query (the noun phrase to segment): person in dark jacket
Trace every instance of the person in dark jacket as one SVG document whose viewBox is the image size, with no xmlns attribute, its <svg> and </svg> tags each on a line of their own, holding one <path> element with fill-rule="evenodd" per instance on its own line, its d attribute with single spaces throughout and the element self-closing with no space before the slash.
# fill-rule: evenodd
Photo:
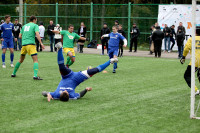
<svg viewBox="0 0 200 133">
<path fill-rule="evenodd" d="M 185 32 L 181 29 L 179 29 L 177 33 L 176 38 L 178 49 L 178 54 L 179 52 L 178 58 L 181 58 L 183 53 L 183 43 L 185 39 Z"/>
<path fill-rule="evenodd" d="M 85 37 L 86 35 L 87 30 L 85 25 L 84 22 L 81 22 L 80 28 L 78 30 L 78 35 L 81 37 Z M 79 50 L 78 46 L 79 48 L 80 46 L 80 52 L 78 53 L 83 53 L 83 49 L 85 40 L 78 40 L 77 45 L 77 53 Z"/>
<path fill-rule="evenodd" d="M 136 25 L 136 23 L 133 23 L 133 26 L 131 30 L 131 41 L 130 45 L 129 52 L 132 52 L 132 47 L 134 42 L 134 52 L 137 52 L 137 39 L 140 34 L 140 32 Z"/>
<path fill-rule="evenodd" d="M 168 53 L 171 52 L 170 49 L 170 37 L 171 29 L 167 26 L 169 25 L 165 24 L 165 28 L 163 29 L 164 35 L 164 41 L 165 51 L 168 51 Z M 167 47 L 167 43 L 168 45 L 168 50 Z"/>
<path fill-rule="evenodd" d="M 18 21 L 18 19 L 15 19 L 14 28 L 14 37 L 18 39 L 15 41 L 14 42 L 14 48 L 17 52 L 17 44 L 20 51 L 21 49 L 21 39 L 19 38 L 19 34 L 22 27 L 22 26 Z"/>
<path fill-rule="evenodd" d="M 154 31 L 152 35 L 152 39 L 154 43 L 154 47 L 155 57 L 161 57 L 161 51 L 162 41 L 164 37 L 164 33 L 165 32 L 161 31 L 160 26 L 157 26 L 155 31 Z"/>
<path fill-rule="evenodd" d="M 118 30 L 119 28 L 119 21 L 117 20 L 115 20 L 114 24 L 117 28 Z"/>
<path fill-rule="evenodd" d="M 152 25 L 150 29 L 151 31 L 151 35 L 149 37 L 149 47 L 150 51 L 149 55 L 152 55 L 153 53 L 151 50 L 151 46 L 153 42 L 152 40 L 152 36 L 153 32 L 157 29 L 155 29 L 155 25 L 153 25 L 153 27 Z"/>
<path fill-rule="evenodd" d="M 119 45 L 119 49 L 118 58 L 119 56 L 122 57 L 123 55 L 123 48 L 124 42 L 121 40 L 120 39 Z M 122 35 L 126 38 L 126 35 L 121 24 L 119 24 L 119 26 L 118 33 Z"/>
<path fill-rule="evenodd" d="M 47 34 L 48 32 L 50 43 L 50 52 L 53 52 L 54 42 L 54 36 L 55 34 L 51 31 L 54 30 L 55 25 L 54 25 L 52 20 L 51 19 L 50 24 L 48 27 Z M 56 52 L 56 49 L 55 50 Z"/>
<path fill-rule="evenodd" d="M 182 22 L 180 22 L 178 27 L 177 28 L 177 34 L 180 28 L 182 30 L 185 35 L 186 33 L 185 27 L 184 27 Z"/>
<path fill-rule="evenodd" d="M 170 41 L 171 43 L 172 41 L 171 52 L 175 44 L 175 42 L 174 35 L 176 38 L 176 34 L 174 29 L 175 27 L 175 25 L 172 25 L 171 28 Z"/>
<path fill-rule="evenodd" d="M 105 37 L 102 39 L 101 38 L 102 48 L 102 55 L 104 55 L 104 47 L 106 43 L 107 54 L 108 52 L 108 42 L 109 38 Z M 106 34 L 109 34 L 110 33 L 110 29 L 108 28 L 107 23 L 104 23 L 103 28 L 101 30 L 101 37 Z"/>
</svg>

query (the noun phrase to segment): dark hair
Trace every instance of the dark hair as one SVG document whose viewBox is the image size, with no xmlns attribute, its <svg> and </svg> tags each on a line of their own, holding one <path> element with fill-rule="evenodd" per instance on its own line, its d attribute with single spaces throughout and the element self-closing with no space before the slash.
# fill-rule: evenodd
<svg viewBox="0 0 200 133">
<path fill-rule="evenodd" d="M 43 25 L 43 23 L 44 22 L 40 21 L 40 25 Z"/>
<path fill-rule="evenodd" d="M 175 28 L 175 25 L 171 25 L 174 26 Z"/>
<path fill-rule="evenodd" d="M 107 25 L 107 23 L 102 24 L 105 25 Z"/>
<path fill-rule="evenodd" d="M 199 35 L 200 35 L 200 26 L 197 26 L 196 29 L 196 34 Z"/>
<path fill-rule="evenodd" d="M 34 16 L 31 16 L 30 18 L 30 22 L 34 22 L 32 21 L 38 19 Z"/>
<path fill-rule="evenodd" d="M 5 19 L 10 18 L 8 17 L 12 17 L 9 15 L 5 15 Z"/>
<path fill-rule="evenodd" d="M 75 27 L 71 24 L 69 24 L 68 28 L 73 27 Z"/>
<path fill-rule="evenodd" d="M 60 96 L 60 100 L 64 102 L 68 101 L 69 99 L 69 94 L 64 92 L 62 92 Z"/>
<path fill-rule="evenodd" d="M 119 24 L 119 21 L 117 20 L 114 21 Z"/>
</svg>

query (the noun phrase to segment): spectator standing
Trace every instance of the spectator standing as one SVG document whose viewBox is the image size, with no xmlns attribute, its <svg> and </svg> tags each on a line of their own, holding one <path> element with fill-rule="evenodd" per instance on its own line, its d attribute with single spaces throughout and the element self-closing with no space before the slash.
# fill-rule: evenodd
<svg viewBox="0 0 200 133">
<path fill-rule="evenodd" d="M 40 22 L 39 30 L 39 34 L 41 39 L 41 42 L 43 42 L 45 30 L 45 27 L 43 26 L 43 22 Z M 40 52 L 38 51 L 42 52 L 42 47 L 37 38 L 36 36 L 35 41 L 36 39 L 36 45 L 37 47 L 36 48 L 38 52 Z M 40 51 L 39 49 L 40 47 Z"/>
<path fill-rule="evenodd" d="M 186 33 L 185 27 L 184 27 L 182 22 L 180 22 L 178 27 L 177 28 L 177 32 L 178 32 L 180 28 L 182 30 L 185 35 Z"/>
<path fill-rule="evenodd" d="M 164 37 L 164 34 L 162 30 L 161 32 L 160 26 L 157 26 L 155 31 L 154 31 L 152 35 L 152 39 L 154 43 L 154 47 L 155 57 L 159 57 L 160 59 L 161 55 L 161 51 L 162 41 Z"/>
<path fill-rule="evenodd" d="M 137 52 L 137 43 L 138 39 L 137 41 L 139 34 L 140 36 L 140 32 L 136 25 L 136 23 L 133 23 L 133 26 L 131 30 L 131 41 L 130 45 L 129 52 L 132 52 L 133 42 L 134 44 L 134 52 Z"/>
<path fill-rule="evenodd" d="M 15 38 L 16 38 L 18 39 L 14 40 L 14 48 L 17 52 L 17 44 L 20 51 L 21 49 L 21 39 L 19 38 L 19 34 L 22 27 L 22 26 L 18 21 L 18 19 L 15 19 L 14 28 L 14 34 L 13 34 Z"/>
<path fill-rule="evenodd" d="M 176 34 L 174 29 L 175 27 L 175 25 L 172 25 L 171 28 L 170 41 L 171 43 L 172 41 L 171 52 L 175 44 L 175 42 L 174 35 L 176 38 Z"/>
<path fill-rule="evenodd" d="M 119 21 L 117 20 L 115 20 L 115 25 L 117 28 L 118 30 L 119 26 Z"/>
<path fill-rule="evenodd" d="M 61 34 L 59 34 L 55 33 L 54 40 L 55 38 L 55 46 L 59 41 L 60 43 L 62 38 Z M 61 28 L 59 24 L 57 24 L 55 28 L 54 26 L 54 31 L 62 31 L 62 26 Z M 55 51 L 57 51 L 57 48 L 54 46 Z"/>
<path fill-rule="evenodd" d="M 123 55 L 123 49 L 124 41 L 122 40 L 120 40 L 119 45 L 119 49 L 118 58 L 119 56 L 122 57 Z M 118 33 L 122 35 L 126 38 L 126 35 L 121 24 L 119 24 L 119 26 Z"/>
<path fill-rule="evenodd" d="M 167 43 L 168 45 L 168 53 L 171 52 L 170 49 L 170 39 L 171 29 L 166 25 L 168 24 L 165 24 L 165 28 L 163 29 L 164 35 L 164 39 L 165 51 L 167 51 Z"/>
<path fill-rule="evenodd" d="M 108 54 L 108 42 L 109 38 L 107 37 L 105 37 L 101 39 L 102 47 L 102 55 L 104 55 L 104 47 L 106 44 L 107 52 Z M 101 30 L 101 37 L 106 34 L 109 34 L 110 33 L 110 29 L 108 28 L 107 23 L 104 23 L 103 28 Z"/>
<path fill-rule="evenodd" d="M 1 32 L 0 37 L 1 38 L 3 38 L 3 32 L 0 31 Z M 1 20 L 1 26 L 4 22 L 4 20 Z M 2 45 L 2 41 L 1 39 L 1 43 Z"/>
<path fill-rule="evenodd" d="M 177 40 L 178 50 L 178 54 L 179 52 L 178 57 L 179 58 L 181 58 L 183 54 L 183 43 L 185 39 L 185 32 L 180 28 L 177 33 L 176 40 Z"/>
<path fill-rule="evenodd" d="M 55 34 L 51 31 L 54 30 L 55 24 L 54 26 L 52 19 L 50 22 L 50 26 L 49 24 L 48 29 L 47 31 L 49 36 L 50 44 L 50 52 L 53 52 L 54 40 L 54 36 Z M 55 50 L 55 49 L 54 48 L 54 50 Z"/>
<path fill-rule="evenodd" d="M 152 43 L 153 43 L 152 39 L 152 35 L 155 30 L 156 30 L 154 24 L 152 27 L 151 25 L 150 31 L 151 29 L 151 34 L 149 38 L 149 50 L 151 47 Z M 154 53 L 150 50 L 150 53 L 148 54 L 152 55 Z"/>
<path fill-rule="evenodd" d="M 85 37 L 86 35 L 87 30 L 85 25 L 84 22 L 81 22 L 81 24 L 78 30 L 78 35 L 81 37 Z M 80 48 L 80 52 L 78 53 L 83 53 L 83 49 L 85 40 L 78 40 L 77 43 L 77 53 L 78 51 L 78 45 Z"/>
</svg>

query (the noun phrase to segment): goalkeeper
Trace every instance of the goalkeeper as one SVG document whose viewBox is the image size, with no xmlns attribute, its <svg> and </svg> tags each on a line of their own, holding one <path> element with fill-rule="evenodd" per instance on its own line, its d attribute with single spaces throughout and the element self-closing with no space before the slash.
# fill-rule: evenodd
<svg viewBox="0 0 200 133">
<path fill-rule="evenodd" d="M 78 99 L 84 96 L 87 92 L 87 91 L 91 91 L 93 89 L 90 87 L 88 87 L 79 93 L 75 93 L 75 89 L 78 85 L 94 75 L 95 74 L 102 71 L 103 70 L 110 65 L 111 62 L 112 64 L 118 62 L 118 60 L 117 58 L 113 58 L 103 64 L 98 66 L 98 67 L 83 71 L 78 72 L 74 72 L 70 69 L 65 66 L 64 63 L 64 59 L 62 51 L 62 47 L 61 43 L 57 43 L 56 46 L 57 49 L 58 47 L 58 54 L 57 59 L 62 79 L 59 84 L 55 92 L 43 92 L 42 94 L 45 98 L 46 96 L 49 103 L 51 99 L 59 99 L 62 101 L 67 101 L 70 99 Z"/>
<path fill-rule="evenodd" d="M 197 76 L 200 83 L 200 27 L 196 27 L 195 45 L 195 72 L 197 72 Z M 192 38 L 189 38 L 185 46 L 183 53 L 183 55 L 180 61 L 182 65 L 183 64 L 185 63 L 185 58 L 190 50 L 190 54 L 192 51 L 191 52 L 192 48 Z M 184 77 L 185 80 L 189 87 L 191 87 L 191 60 L 185 72 Z M 195 95 L 200 95 L 200 93 L 199 89 L 195 86 Z"/>
</svg>

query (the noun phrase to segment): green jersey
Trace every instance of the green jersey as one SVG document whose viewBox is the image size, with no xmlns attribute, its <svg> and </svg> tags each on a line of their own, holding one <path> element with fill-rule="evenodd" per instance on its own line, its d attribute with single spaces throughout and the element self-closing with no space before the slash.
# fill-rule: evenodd
<svg viewBox="0 0 200 133">
<path fill-rule="evenodd" d="M 20 32 L 22 35 L 22 46 L 24 46 L 30 44 L 35 44 L 35 33 L 38 32 L 39 32 L 39 26 L 38 25 L 31 22 L 29 23 L 28 23 L 22 27 L 21 31 Z"/>
<path fill-rule="evenodd" d="M 63 30 L 59 32 L 61 33 L 59 34 L 63 35 L 63 48 L 73 48 L 74 46 L 74 39 L 78 39 L 81 37 L 79 35 L 73 32 L 71 34 L 69 31 Z"/>
</svg>

